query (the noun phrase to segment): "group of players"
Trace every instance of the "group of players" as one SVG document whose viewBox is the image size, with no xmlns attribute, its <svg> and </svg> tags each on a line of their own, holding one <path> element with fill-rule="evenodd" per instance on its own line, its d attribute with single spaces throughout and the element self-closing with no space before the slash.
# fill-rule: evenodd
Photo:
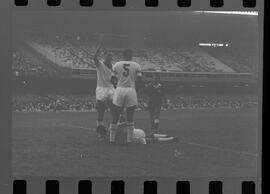
<svg viewBox="0 0 270 194">
<path fill-rule="evenodd" d="M 145 144 L 151 142 L 175 141 L 177 138 L 168 136 L 164 134 L 158 134 L 159 120 L 159 115 L 162 103 L 166 101 L 162 90 L 162 86 L 157 79 L 153 82 L 144 85 L 142 82 L 142 73 L 140 65 L 136 62 L 132 61 L 133 55 L 133 51 L 130 49 L 123 50 L 123 60 L 112 65 L 112 55 L 107 51 L 105 47 L 100 44 L 97 49 L 94 56 L 94 62 L 96 67 L 97 73 L 96 101 L 97 113 L 97 124 L 96 131 L 101 139 L 106 140 L 108 139 L 111 144 L 118 143 L 140 143 Z M 148 135 L 141 129 L 136 129 L 134 126 L 134 115 L 136 107 L 138 103 L 137 94 L 135 87 L 135 81 L 141 86 L 146 87 L 149 95 L 148 108 L 150 115 L 151 129 Z M 104 115 L 107 108 L 109 108 L 112 116 L 112 120 L 108 129 L 104 124 Z M 101 53 L 103 53 L 103 57 L 101 57 Z M 126 112 L 126 116 L 124 116 L 124 112 Z"/>
</svg>

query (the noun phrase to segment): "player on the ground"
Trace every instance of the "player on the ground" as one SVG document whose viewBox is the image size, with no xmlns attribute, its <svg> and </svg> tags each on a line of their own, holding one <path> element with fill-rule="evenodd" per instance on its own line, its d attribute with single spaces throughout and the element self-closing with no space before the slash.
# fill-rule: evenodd
<svg viewBox="0 0 270 194">
<path fill-rule="evenodd" d="M 114 91 L 114 87 L 112 83 L 111 84 L 112 70 L 112 55 L 107 52 L 102 46 L 100 44 L 96 51 L 94 57 L 94 62 L 96 67 L 97 73 L 97 77 L 96 98 L 96 106 L 98 114 L 97 117 L 97 126 L 96 130 L 100 137 L 105 137 L 106 133 L 106 128 L 104 125 L 104 116 L 107 105 L 111 111 L 112 106 L 112 102 Z M 100 53 L 102 48 L 105 52 L 105 60 L 103 61 L 99 60 L 98 57 Z"/>
<path fill-rule="evenodd" d="M 133 118 L 135 109 L 137 105 L 137 94 L 135 88 L 135 80 L 138 79 L 140 80 L 142 75 L 140 65 L 132 60 L 133 54 L 132 50 L 128 49 L 123 51 L 123 55 L 124 61 L 120 61 L 116 63 L 113 67 L 113 72 L 114 76 L 112 77 L 112 81 L 117 79 L 117 87 L 114 94 L 113 99 L 113 105 L 114 103 L 112 114 L 113 120 L 111 124 L 109 129 L 110 133 L 110 141 L 111 143 L 115 142 L 115 137 L 117 129 L 117 125 L 120 115 L 124 108 L 126 108 L 127 120 L 127 141 L 128 143 L 132 142 L 132 139 L 134 127 L 134 123 Z"/>
<path fill-rule="evenodd" d="M 166 107 L 167 102 L 164 91 L 163 86 L 160 82 L 160 81 L 159 77 L 156 77 L 154 81 L 146 85 L 145 85 L 147 93 L 148 93 L 148 109 L 150 117 L 151 135 L 158 133 L 159 127 L 159 119 L 160 111 L 163 103 Z"/>
<path fill-rule="evenodd" d="M 132 140 L 131 142 L 135 144 L 146 144 L 158 142 L 177 142 L 178 140 L 178 138 L 177 137 L 169 136 L 165 134 L 154 134 L 153 136 L 149 137 L 147 137 L 144 130 L 142 129 L 134 128 L 132 136 Z M 117 132 L 115 138 L 115 143 L 120 144 L 126 144 L 127 142 L 127 132 L 128 124 L 123 116 L 122 115 L 117 126 Z M 109 139 L 109 134 L 107 134 L 107 138 Z"/>
</svg>

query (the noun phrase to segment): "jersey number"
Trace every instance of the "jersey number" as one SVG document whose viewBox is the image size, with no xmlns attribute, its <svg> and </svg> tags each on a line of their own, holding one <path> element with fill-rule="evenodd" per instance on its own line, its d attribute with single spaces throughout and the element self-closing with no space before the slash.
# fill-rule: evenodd
<svg viewBox="0 0 270 194">
<path fill-rule="evenodd" d="M 123 72 L 123 76 L 126 77 L 130 76 L 129 75 L 129 70 L 130 64 L 125 64 L 124 63 L 123 68 L 125 71 Z"/>
</svg>

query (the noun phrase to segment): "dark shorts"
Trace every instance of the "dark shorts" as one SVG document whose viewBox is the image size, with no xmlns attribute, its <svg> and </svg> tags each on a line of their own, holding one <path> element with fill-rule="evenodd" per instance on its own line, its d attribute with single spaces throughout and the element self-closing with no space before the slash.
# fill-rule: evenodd
<svg viewBox="0 0 270 194">
<path fill-rule="evenodd" d="M 162 103 L 161 101 L 157 100 L 149 100 L 148 105 L 149 110 L 152 109 L 150 110 L 155 109 L 161 109 Z"/>
<path fill-rule="evenodd" d="M 158 101 L 149 101 L 148 105 L 148 109 L 150 114 L 151 119 L 158 118 L 159 118 L 160 111 L 161 109 L 162 103 Z"/>
</svg>

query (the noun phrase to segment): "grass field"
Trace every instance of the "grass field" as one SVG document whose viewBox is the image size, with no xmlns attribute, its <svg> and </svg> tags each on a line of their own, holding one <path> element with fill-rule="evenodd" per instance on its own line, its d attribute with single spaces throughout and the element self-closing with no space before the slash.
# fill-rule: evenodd
<svg viewBox="0 0 270 194">
<path fill-rule="evenodd" d="M 240 177 L 249 176 L 257 176 L 258 170 L 258 132 L 257 109 L 202 109 L 200 110 L 178 110 L 161 112 L 161 133 L 178 136 L 180 140 L 178 143 L 158 143 L 146 145 L 120 146 L 99 142 L 94 131 L 96 113 L 71 112 L 53 113 L 49 112 L 39 113 L 13 113 L 13 176 L 122 176 L 167 176 L 198 177 L 202 176 L 229 177 L 236 176 Z M 135 119 L 136 127 L 144 129 L 148 128 L 148 112 L 136 112 Z"/>
</svg>

